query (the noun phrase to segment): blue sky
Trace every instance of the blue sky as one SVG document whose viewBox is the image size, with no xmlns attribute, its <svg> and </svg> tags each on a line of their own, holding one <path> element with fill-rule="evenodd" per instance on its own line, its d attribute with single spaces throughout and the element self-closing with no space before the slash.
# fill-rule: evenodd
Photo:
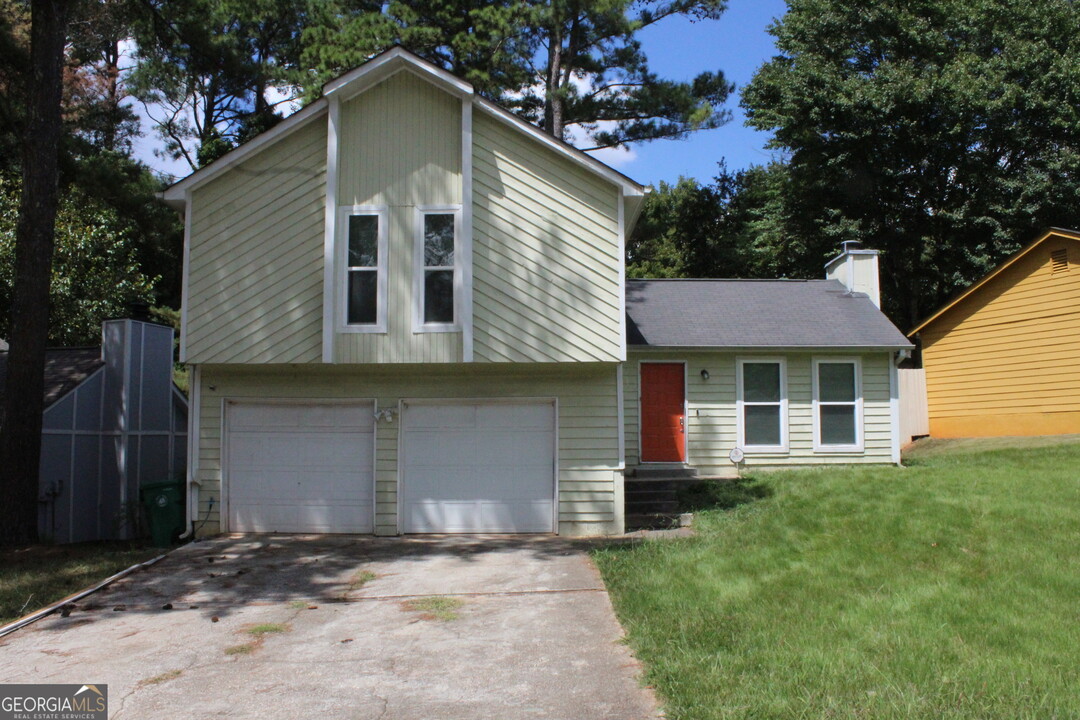
<svg viewBox="0 0 1080 720">
<path fill-rule="evenodd" d="M 728 124 L 718 129 L 695 133 L 685 140 L 666 140 L 636 145 L 627 152 L 600 151 L 598 157 L 641 183 L 655 185 L 661 181 L 676 182 L 681 175 L 707 183 L 715 176 L 718 161 L 723 158 L 731 171 L 768 162 L 772 154 L 764 147 L 770 135 L 745 127 L 743 114 L 738 105 L 738 92 L 752 77 L 756 69 L 776 53 L 772 38 L 765 29 L 787 9 L 784 0 L 729 0 L 729 8 L 719 20 L 694 23 L 682 18 L 670 18 L 642 31 L 639 36 L 653 72 L 664 78 L 688 81 L 703 71 L 722 70 L 729 81 L 736 82 L 736 93 L 730 98 L 726 108 L 734 115 Z M 144 137 L 136 141 L 135 154 L 157 171 L 183 177 L 190 171 L 186 163 L 153 157 L 153 149 L 161 144 L 144 116 L 143 125 Z"/>
<path fill-rule="evenodd" d="M 715 176 L 717 161 L 724 157 L 731 171 L 768 162 L 772 155 L 764 147 L 770 135 L 745 127 L 743 111 L 738 107 L 738 93 L 762 64 L 776 54 L 772 36 L 767 34 L 766 28 L 785 13 L 785 0 L 730 0 L 729 8 L 719 20 L 695 23 L 680 18 L 667 20 L 647 29 L 640 36 L 652 70 L 661 77 L 689 81 L 699 72 L 721 69 L 729 81 L 736 82 L 736 92 L 726 106 L 734 115 L 730 123 L 718 129 L 696 133 L 681 141 L 659 141 L 640 145 L 633 149 L 635 159 L 619 164 L 620 170 L 642 183 L 655 184 L 661 181 L 675 182 L 681 175 L 707 182 Z"/>
</svg>

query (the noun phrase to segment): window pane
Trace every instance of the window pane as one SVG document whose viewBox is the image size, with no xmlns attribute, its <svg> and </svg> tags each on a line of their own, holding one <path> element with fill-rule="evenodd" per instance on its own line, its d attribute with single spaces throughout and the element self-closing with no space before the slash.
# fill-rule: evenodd
<svg viewBox="0 0 1080 720">
<path fill-rule="evenodd" d="M 819 406 L 820 414 L 821 445 L 856 445 L 855 409 L 854 405 L 827 405 Z"/>
<path fill-rule="evenodd" d="M 451 214 L 429 214 L 424 216 L 424 263 L 425 267 L 450 266 L 454 265 L 454 250 L 455 216 Z"/>
<path fill-rule="evenodd" d="M 377 316 L 377 272 L 373 270 L 354 271 L 349 272 L 348 281 L 347 320 L 348 324 L 375 324 Z"/>
<path fill-rule="evenodd" d="M 375 267 L 378 263 L 378 215 L 355 215 L 349 217 L 348 236 L 348 265 L 352 267 Z"/>
<path fill-rule="evenodd" d="M 454 274 L 452 270 L 438 270 L 436 271 L 425 271 L 424 318 L 424 323 L 454 323 Z"/>
<path fill-rule="evenodd" d="M 744 363 L 743 368 L 743 386 L 744 400 L 748 402 L 780 402 L 780 367 L 778 363 Z"/>
<path fill-rule="evenodd" d="M 777 446 L 781 444 L 780 420 L 780 406 L 770 405 L 772 406 L 744 406 L 744 427 L 745 441 L 747 445 L 766 445 Z"/>
<path fill-rule="evenodd" d="M 819 391 L 819 399 L 824 402 L 855 402 L 855 367 L 853 363 L 823 363 L 818 365 Z"/>
</svg>

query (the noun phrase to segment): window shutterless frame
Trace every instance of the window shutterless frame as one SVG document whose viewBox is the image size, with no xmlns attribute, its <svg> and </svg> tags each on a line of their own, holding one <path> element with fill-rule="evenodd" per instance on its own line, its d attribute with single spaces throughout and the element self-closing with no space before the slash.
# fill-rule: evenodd
<svg viewBox="0 0 1080 720">
<path fill-rule="evenodd" d="M 860 453 L 864 451 L 864 402 L 862 390 L 862 366 L 861 359 L 857 357 L 815 357 L 812 362 L 813 416 L 813 440 L 815 452 Z M 822 412 L 829 407 L 838 408 L 850 408 L 853 414 L 854 428 L 854 443 L 830 444 L 823 442 Z M 851 400 L 822 400 L 821 367 L 826 365 L 847 365 L 852 367 L 853 375 L 853 392 Z"/>
<path fill-rule="evenodd" d="M 414 215 L 413 294 L 413 333 L 438 332 L 461 332 L 461 302 L 463 294 L 462 253 L 462 205 L 457 205 L 417 206 Z M 453 215 L 453 264 L 427 265 L 425 249 L 426 237 L 426 218 L 431 215 Z M 425 322 L 427 277 L 428 273 L 452 273 L 452 287 L 453 319 L 448 322 Z"/>
<path fill-rule="evenodd" d="M 336 325 L 338 332 L 353 333 L 385 333 L 387 329 L 387 278 L 388 256 L 388 209 L 384 206 L 369 206 L 353 205 L 338 207 L 336 235 L 337 245 L 335 255 L 338 270 L 336 274 L 337 286 L 335 315 L 337 319 Z M 376 286 L 376 304 L 375 321 L 371 323 L 350 323 L 348 315 L 350 272 L 365 272 L 374 273 Z M 350 266 L 349 247 L 350 218 L 355 216 L 376 217 L 378 222 L 376 242 L 376 265 Z"/>
<path fill-rule="evenodd" d="M 770 356 L 768 357 L 741 357 L 736 359 L 736 398 L 738 445 L 748 454 L 789 453 L 788 411 L 788 399 L 786 365 L 786 358 Z M 744 366 L 748 364 L 772 364 L 778 366 L 779 384 L 779 399 L 775 401 L 745 401 L 745 387 Z M 746 434 L 746 412 L 748 407 L 778 407 L 779 436 L 780 444 L 748 444 Z"/>
</svg>

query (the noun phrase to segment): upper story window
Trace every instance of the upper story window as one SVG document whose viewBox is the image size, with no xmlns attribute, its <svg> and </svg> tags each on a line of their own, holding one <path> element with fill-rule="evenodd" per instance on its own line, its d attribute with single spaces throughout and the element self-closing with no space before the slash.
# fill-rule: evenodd
<svg viewBox="0 0 1080 720">
<path fill-rule="evenodd" d="M 387 214 L 385 208 L 354 206 L 341 209 L 340 224 L 344 236 L 340 244 L 341 289 L 339 302 L 342 330 L 354 332 L 386 332 L 386 322 Z"/>
<path fill-rule="evenodd" d="M 786 367 L 783 358 L 744 358 L 737 361 L 737 405 L 740 447 L 749 452 L 788 452 L 787 414 Z"/>
<path fill-rule="evenodd" d="M 861 451 L 863 447 L 862 419 L 863 401 L 861 394 L 861 364 L 857 358 L 814 359 L 813 368 L 814 420 L 814 447 L 820 451 Z"/>
<path fill-rule="evenodd" d="M 459 330 L 458 311 L 461 282 L 459 241 L 461 210 L 459 206 L 418 208 L 416 215 L 416 239 L 414 297 L 414 331 L 421 332 Z"/>
</svg>

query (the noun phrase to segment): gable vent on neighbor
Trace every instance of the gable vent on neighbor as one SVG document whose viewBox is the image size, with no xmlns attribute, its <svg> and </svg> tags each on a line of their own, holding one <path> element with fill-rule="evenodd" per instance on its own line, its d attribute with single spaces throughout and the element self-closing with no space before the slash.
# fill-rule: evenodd
<svg viewBox="0 0 1080 720">
<path fill-rule="evenodd" d="M 1051 251 L 1051 270 L 1052 274 L 1055 274 L 1068 271 L 1069 267 L 1068 256 L 1068 252 L 1066 248 Z"/>
</svg>

